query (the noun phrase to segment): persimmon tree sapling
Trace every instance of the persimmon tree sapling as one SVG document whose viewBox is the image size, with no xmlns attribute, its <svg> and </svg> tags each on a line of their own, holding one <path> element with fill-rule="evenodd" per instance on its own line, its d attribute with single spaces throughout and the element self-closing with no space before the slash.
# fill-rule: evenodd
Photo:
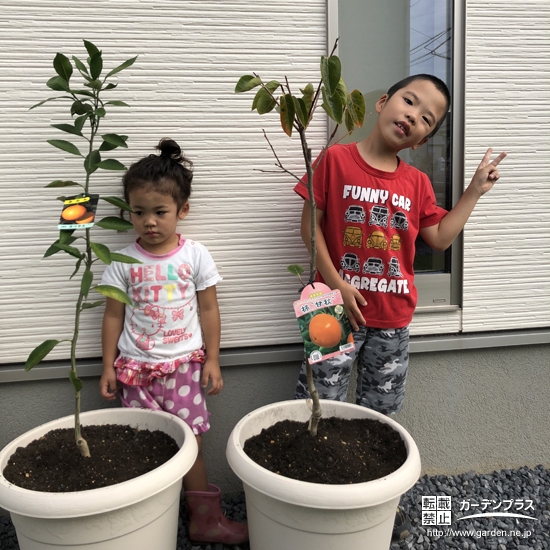
<svg viewBox="0 0 550 550">
<path fill-rule="evenodd" d="M 316 273 L 316 205 L 313 190 L 313 177 L 316 165 L 335 136 L 340 125 L 344 124 L 349 136 L 356 128 L 362 126 L 365 116 L 365 104 L 363 94 L 358 89 L 348 93 L 345 83 L 341 75 L 341 61 L 335 54 L 337 41 L 330 56 L 321 56 L 320 65 L 320 78 L 316 87 L 309 82 L 297 95 L 291 87 L 287 77 L 281 82 L 274 80 L 266 80 L 256 73 L 245 75 L 240 78 L 235 88 L 236 93 L 246 92 L 258 88 L 252 103 L 252 110 L 256 110 L 261 115 L 275 111 L 279 113 L 281 128 L 289 138 L 294 132 L 298 132 L 304 162 L 311 212 L 311 232 L 309 272 L 309 284 L 314 281 Z M 312 161 L 311 151 L 305 134 L 319 108 L 336 123 L 334 130 L 317 158 L 317 162 Z M 322 413 L 317 390 L 314 385 L 311 365 L 307 361 L 307 373 L 308 387 L 312 400 L 312 413 L 309 424 L 310 433 L 315 436 Z M 264 135 L 275 157 L 277 167 L 301 182 L 302 178 L 292 173 L 283 166 L 265 131 Z M 303 283 L 301 276 L 304 271 L 304 267 L 294 264 L 286 268 L 292 273 L 298 276 Z"/>
</svg>

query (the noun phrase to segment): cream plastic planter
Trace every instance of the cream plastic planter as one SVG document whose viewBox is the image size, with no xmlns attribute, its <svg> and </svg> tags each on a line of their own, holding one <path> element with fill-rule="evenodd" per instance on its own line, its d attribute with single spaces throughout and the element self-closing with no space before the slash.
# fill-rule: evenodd
<svg viewBox="0 0 550 550">
<path fill-rule="evenodd" d="M 421 467 L 418 449 L 410 434 L 396 422 L 384 415 L 353 404 L 322 400 L 323 417 L 337 416 L 344 418 L 372 418 L 388 424 L 400 434 L 408 450 L 408 459 L 398 470 L 383 478 L 364 483 L 345 485 L 325 485 L 299 481 L 277 475 L 263 468 L 251 460 L 243 451 L 244 441 L 279 421 L 288 419 L 306 422 L 311 413 L 303 400 L 292 400 L 273 404 L 257 409 L 240 420 L 231 433 L 227 447 L 227 458 L 230 466 L 243 483 L 245 493 L 251 550 L 279 550 L 283 548 L 305 550 L 389 550 L 396 509 L 401 495 L 413 486 L 420 476 Z"/>
<path fill-rule="evenodd" d="M 176 550 L 180 495 L 182 480 L 195 461 L 198 449 L 195 436 L 183 420 L 167 413 L 141 409 L 112 408 L 82 413 L 81 418 L 82 425 L 123 424 L 153 431 L 159 429 L 174 438 L 180 449 L 174 457 L 153 471 L 134 479 L 112 486 L 85 491 L 65 493 L 52 493 L 32 491 L 17 487 L 10 483 L 0 474 L 0 506 L 10 512 L 21 550 L 134 550 L 143 548 L 159 550 Z M 7 445 L 0 453 L 0 473 L 16 449 L 27 444 L 53 429 L 74 427 L 74 416 L 69 416 L 48 423 L 29 431 Z"/>
</svg>

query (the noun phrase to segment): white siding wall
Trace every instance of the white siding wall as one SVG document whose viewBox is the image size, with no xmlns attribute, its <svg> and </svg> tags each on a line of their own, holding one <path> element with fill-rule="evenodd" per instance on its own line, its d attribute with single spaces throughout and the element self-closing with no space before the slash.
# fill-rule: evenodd
<svg viewBox="0 0 550 550">
<path fill-rule="evenodd" d="M 73 262 L 63 253 L 42 261 L 44 250 L 55 240 L 61 203 L 54 198 L 78 188 L 59 190 L 42 188 L 53 179 L 76 179 L 81 172 L 81 164 L 44 142 L 48 139 L 71 139 L 48 125 L 68 122 L 67 103 L 53 102 L 29 112 L 29 106 L 55 94 L 44 85 L 54 73 L 52 63 L 56 52 L 87 58 L 82 39 L 90 40 L 104 51 L 104 65 L 110 69 L 139 53 L 136 64 L 119 75 L 120 86 L 112 95 L 131 104 L 131 109 L 113 108 L 103 124 L 104 133 L 115 132 L 129 135 L 129 150 L 111 155 L 128 164 L 152 152 L 160 138 L 168 136 L 177 140 L 196 166 L 191 211 L 180 228 L 184 234 L 204 243 L 213 255 L 225 280 L 217 287 L 223 316 L 223 347 L 275 344 L 300 340 L 291 302 L 298 297 L 299 282 L 285 271 L 289 263 L 304 262 L 306 255 L 298 233 L 302 201 L 291 191 L 295 181 L 282 173 L 262 173 L 258 170 L 274 170 L 274 160 L 260 129 L 265 128 L 288 168 L 301 173 L 299 142 L 290 143 L 278 127 L 276 113 L 261 118 L 250 110 L 253 93 L 238 95 L 232 93 L 239 76 L 255 71 L 267 79 L 281 79 L 286 74 L 295 89 L 318 79 L 319 56 L 326 52 L 326 0 L 300 0 L 290 6 L 269 1 L 230 0 L 222 1 L 27 0 L 20 2 L 0 1 L 0 280 L 0 363 L 24 361 L 30 350 L 44 339 L 69 337 L 71 329 L 72 301 L 77 286 L 67 281 Z M 100 356 L 99 331 L 103 309 L 86 311 L 79 352 L 80 357 Z M 120 173 L 99 171 L 97 191 L 103 194 L 119 194 Z M 133 235 L 116 235 L 97 228 L 101 240 L 115 249 L 133 240 Z M 311 146 L 318 151 L 326 134 L 324 121 L 311 130 Z M 101 203 L 100 215 L 113 215 L 116 210 Z M 67 357 L 67 346 L 52 353 L 49 358 Z"/>
<path fill-rule="evenodd" d="M 466 98 L 465 151 L 467 184 L 488 146 L 494 147 L 495 153 L 507 150 L 508 156 L 501 165 L 501 178 L 491 192 L 480 200 L 465 230 L 464 252 L 463 327 L 464 332 L 541 327 L 550 327 L 550 2 L 546 0 L 503 0 L 489 1 L 471 0 L 466 3 Z"/>
<path fill-rule="evenodd" d="M 288 168 L 301 172 L 299 145 L 282 136 L 275 116 L 249 113 L 252 94 L 233 95 L 234 86 L 240 75 L 254 71 L 269 79 L 288 76 L 295 89 L 317 79 L 319 56 L 326 52 L 326 0 L 300 0 L 289 6 L 269 1 L 203 1 L 73 0 L 0 2 L 0 343 L 1 363 L 24 361 L 29 351 L 43 339 L 68 337 L 71 329 L 71 301 L 77 285 L 66 281 L 73 263 L 59 255 L 41 261 L 42 254 L 56 237 L 60 204 L 54 198 L 62 192 L 42 188 L 53 179 L 74 179 L 81 173 L 78 159 L 68 159 L 44 140 L 68 138 L 48 125 L 68 121 L 62 104 L 55 102 L 29 112 L 29 106 L 54 94 L 44 84 L 54 73 L 51 63 L 56 52 L 86 57 L 82 39 L 90 40 L 103 50 L 108 69 L 139 53 L 136 64 L 119 75 L 120 85 L 112 98 L 129 101 L 132 109 L 115 108 L 104 122 L 104 131 L 129 134 L 129 149 L 113 156 L 128 164 L 150 153 L 160 137 L 173 136 L 196 165 L 191 213 L 182 224 L 181 231 L 209 247 L 225 280 L 219 285 L 224 347 L 267 345 L 300 341 L 291 305 L 299 285 L 285 270 L 287 264 L 307 261 L 297 230 L 302 201 L 291 192 L 295 181 L 283 174 L 259 172 L 273 169 L 273 158 L 260 130 L 264 127 Z M 465 169 L 467 184 L 487 146 L 508 151 L 497 186 L 481 200 L 465 230 L 462 328 L 465 332 L 550 326 L 550 8 L 550 1 L 472 0 L 466 2 L 466 80 Z M 415 334 L 456 333 L 462 312 L 446 312 L 436 315 L 417 314 L 411 331 Z M 99 332 L 102 310 L 86 312 L 79 357 L 99 356 Z M 95 177 L 99 194 L 118 194 L 120 174 L 104 172 Z M 100 229 L 101 240 L 115 249 L 131 241 L 132 235 L 113 235 Z M 314 151 L 324 143 L 325 127 L 321 122 L 309 134 Z M 51 359 L 68 356 L 66 347 L 51 354 Z M 100 215 L 114 214 L 103 202 Z"/>
</svg>

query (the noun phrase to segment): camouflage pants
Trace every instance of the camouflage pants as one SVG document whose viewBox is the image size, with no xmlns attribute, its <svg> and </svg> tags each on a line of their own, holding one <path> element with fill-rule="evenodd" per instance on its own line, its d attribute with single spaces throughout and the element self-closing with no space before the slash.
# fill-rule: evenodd
<svg viewBox="0 0 550 550">
<path fill-rule="evenodd" d="M 321 398 L 342 401 L 346 400 L 353 363 L 357 358 L 357 370 L 356 403 L 387 415 L 399 412 L 403 405 L 409 357 L 409 326 L 399 329 L 377 329 L 362 327 L 353 332 L 356 347 L 354 351 L 312 365 L 314 382 Z M 309 398 L 306 374 L 306 359 L 302 364 L 296 389 L 295 399 Z"/>
</svg>

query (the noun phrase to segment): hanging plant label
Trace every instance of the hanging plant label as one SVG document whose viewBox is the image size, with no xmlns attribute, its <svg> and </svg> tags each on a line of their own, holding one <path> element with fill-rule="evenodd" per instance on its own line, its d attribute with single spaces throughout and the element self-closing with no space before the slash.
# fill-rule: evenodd
<svg viewBox="0 0 550 550">
<path fill-rule="evenodd" d="M 63 203 L 63 208 L 58 226 L 58 228 L 63 230 L 72 229 L 83 229 L 92 227 L 94 225 L 95 215 L 99 198 L 99 194 L 90 194 L 86 195 L 81 195 L 70 197 L 66 197 Z"/>
<path fill-rule="evenodd" d="M 307 285 L 302 292 L 300 300 L 294 302 L 294 308 L 300 330 L 304 343 L 305 352 L 309 363 L 312 364 L 355 350 L 351 326 L 344 310 L 342 297 L 339 290 L 332 290 L 326 285 L 319 282 L 312 285 Z"/>
</svg>

